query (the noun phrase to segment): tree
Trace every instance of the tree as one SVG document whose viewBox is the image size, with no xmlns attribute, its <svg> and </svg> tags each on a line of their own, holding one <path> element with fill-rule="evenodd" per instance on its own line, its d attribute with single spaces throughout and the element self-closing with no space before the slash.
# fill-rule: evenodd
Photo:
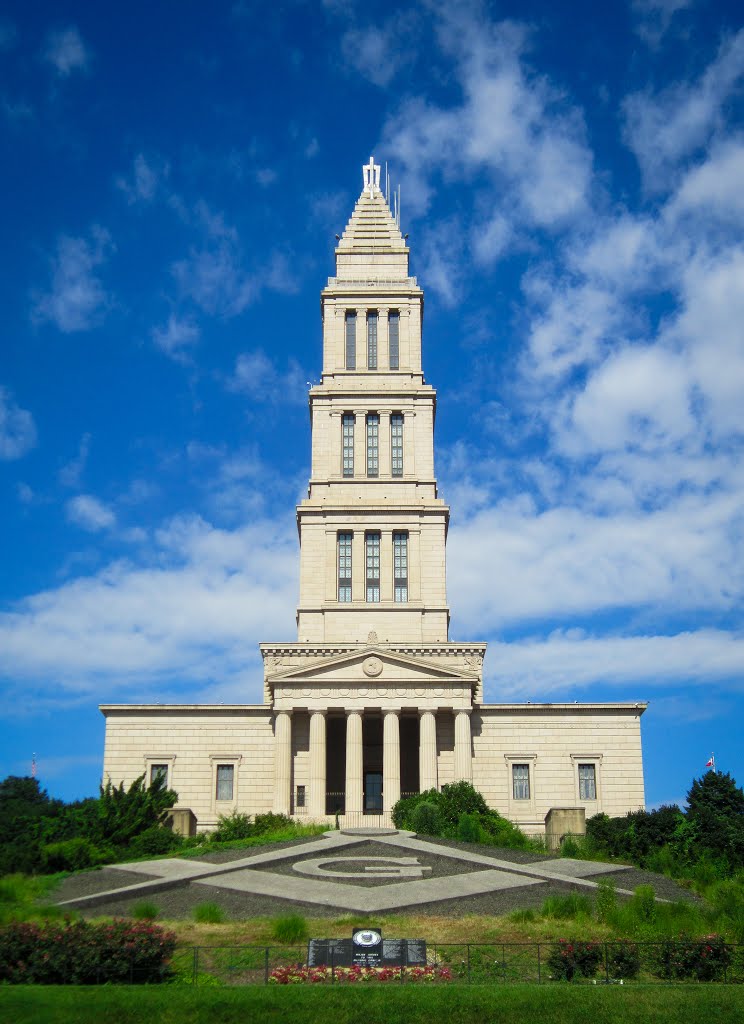
<svg viewBox="0 0 744 1024">
<path fill-rule="evenodd" d="M 721 773 L 711 770 L 699 780 L 694 780 L 687 796 L 688 809 L 687 818 L 691 833 L 688 847 L 696 852 L 704 852 L 716 859 L 725 859 L 731 869 L 744 867 L 744 792 L 728 773 Z"/>
<path fill-rule="evenodd" d="M 149 787 L 145 786 L 143 773 L 125 790 L 123 781 L 118 787 L 113 785 L 110 779 L 100 789 L 98 820 L 101 841 L 116 847 L 125 847 L 130 841 L 150 827 L 162 824 L 166 812 L 178 799 L 177 792 L 166 788 L 164 777 L 156 775 Z"/>
</svg>

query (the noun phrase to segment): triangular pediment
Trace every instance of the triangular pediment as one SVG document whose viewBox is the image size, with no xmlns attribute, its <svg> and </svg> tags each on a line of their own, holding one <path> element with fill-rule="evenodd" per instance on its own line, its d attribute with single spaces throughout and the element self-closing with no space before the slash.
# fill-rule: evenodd
<svg viewBox="0 0 744 1024">
<path fill-rule="evenodd" d="M 431 660 L 391 651 L 375 645 L 368 645 L 360 649 L 334 655 L 290 668 L 283 668 L 267 676 L 270 684 L 293 681 L 316 682 L 361 682 L 374 683 L 379 680 L 385 682 L 421 682 L 438 683 L 467 681 L 473 683 L 477 682 L 477 673 L 462 667 L 450 668 Z"/>
</svg>

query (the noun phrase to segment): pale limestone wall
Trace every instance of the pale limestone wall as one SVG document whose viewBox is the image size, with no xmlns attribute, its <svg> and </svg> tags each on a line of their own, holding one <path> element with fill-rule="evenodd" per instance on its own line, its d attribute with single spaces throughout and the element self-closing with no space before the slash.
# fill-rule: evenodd
<svg viewBox="0 0 744 1024">
<path fill-rule="evenodd" d="M 495 705 L 483 707 L 472 715 L 473 749 L 473 783 L 483 794 L 489 804 L 529 831 L 540 831 L 547 811 L 552 807 L 585 806 L 587 818 L 601 811 L 611 816 L 621 815 L 644 806 L 644 787 L 641 746 L 640 715 L 643 707 L 622 709 L 575 705 L 536 706 L 522 710 Z M 515 763 L 530 765 L 531 796 L 529 801 L 513 800 L 510 766 Z M 579 799 L 578 763 L 596 764 L 597 799 L 593 801 Z"/>
<path fill-rule="evenodd" d="M 213 710 L 208 706 L 160 707 L 134 706 L 103 709 L 106 716 L 106 735 L 103 780 L 109 779 L 116 785 L 123 781 L 126 787 L 145 771 L 149 782 L 149 764 L 167 764 L 169 768 L 168 785 L 179 793 L 178 807 L 191 807 L 197 818 L 199 830 L 214 827 L 219 814 L 228 814 L 235 810 L 252 814 L 270 811 L 272 806 L 274 763 L 273 716 L 268 708 L 250 706 Z M 233 802 L 216 802 L 216 767 L 218 763 L 235 763 L 235 788 Z"/>
</svg>

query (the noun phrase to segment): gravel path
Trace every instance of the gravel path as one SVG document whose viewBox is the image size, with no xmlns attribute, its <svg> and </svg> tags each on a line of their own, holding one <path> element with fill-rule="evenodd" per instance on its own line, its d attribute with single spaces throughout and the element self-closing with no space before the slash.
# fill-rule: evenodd
<svg viewBox="0 0 744 1024">
<path fill-rule="evenodd" d="M 66 877 L 54 891 L 52 895 L 55 902 L 61 902 L 83 896 L 91 895 L 127 885 L 155 879 L 157 876 L 137 873 L 109 866 L 77 873 Z"/>
</svg>

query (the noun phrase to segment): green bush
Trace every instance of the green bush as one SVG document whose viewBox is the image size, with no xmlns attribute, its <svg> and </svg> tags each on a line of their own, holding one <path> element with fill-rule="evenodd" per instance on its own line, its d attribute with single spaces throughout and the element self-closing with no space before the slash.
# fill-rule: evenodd
<svg viewBox="0 0 744 1024">
<path fill-rule="evenodd" d="M 564 895 L 548 896 L 540 909 L 541 917 L 559 920 L 573 920 L 591 915 L 592 905 L 589 897 L 579 893 L 571 892 Z"/>
<path fill-rule="evenodd" d="M 643 924 L 651 924 L 657 919 L 657 907 L 654 888 L 648 884 L 636 887 L 631 902 L 631 909 L 636 919 Z"/>
<path fill-rule="evenodd" d="M 141 901 L 133 906 L 130 916 L 137 920 L 155 920 L 159 914 L 159 910 L 156 904 L 151 901 Z"/>
<path fill-rule="evenodd" d="M 487 814 L 480 816 L 480 821 L 485 834 L 485 842 L 489 845 L 505 848 L 516 849 L 533 849 L 537 845 L 514 824 L 494 810 L 489 810 Z"/>
<path fill-rule="evenodd" d="M 157 982 L 166 979 L 169 973 L 169 960 L 175 948 L 176 936 L 152 924 L 117 921 L 101 924 L 80 920 L 62 925 L 54 923 L 37 924 L 23 923 L 10 924 L 0 928 L 0 983 L 21 984 L 93 984 L 101 982 Z"/>
<path fill-rule="evenodd" d="M 633 979 L 637 977 L 640 971 L 641 963 L 641 956 L 638 946 L 633 942 L 626 940 L 621 940 L 607 945 L 607 954 L 608 966 L 611 977 L 615 979 Z"/>
<path fill-rule="evenodd" d="M 48 844 L 42 847 L 41 852 L 42 867 L 46 873 L 53 873 L 65 871 L 76 871 L 110 862 L 116 858 L 112 850 L 102 850 L 85 838 L 78 837 L 59 842 Z"/>
<path fill-rule="evenodd" d="M 281 831 L 295 824 L 291 818 L 284 814 L 278 813 L 269 812 L 257 815 L 254 822 L 253 831 L 253 835 L 264 835 L 275 832 Z"/>
<path fill-rule="evenodd" d="M 480 823 L 479 815 L 470 813 L 462 813 L 458 821 L 456 835 L 458 840 L 469 843 L 482 843 L 485 837 L 485 832 Z"/>
<path fill-rule="evenodd" d="M 211 901 L 207 901 L 195 906 L 193 910 L 193 914 L 194 920 L 198 923 L 209 923 L 218 924 L 224 922 L 226 916 L 224 910 L 216 903 Z"/>
<path fill-rule="evenodd" d="M 297 944 L 306 940 L 309 936 L 309 931 L 306 919 L 300 914 L 293 913 L 276 918 L 272 926 L 272 935 L 275 940 L 283 944 Z"/>
<path fill-rule="evenodd" d="M 574 940 L 559 940 L 550 950 L 547 959 L 547 964 L 552 980 L 562 980 L 571 981 L 575 976 L 592 977 L 595 973 L 603 957 L 601 944 L 597 943 Z"/>
<path fill-rule="evenodd" d="M 575 858 L 579 856 L 581 852 L 579 845 L 576 840 L 572 835 L 567 835 L 562 840 L 560 848 L 560 856 L 564 858 Z"/>
<path fill-rule="evenodd" d="M 615 884 L 613 880 L 609 878 L 601 878 L 597 885 L 595 904 L 595 909 L 596 915 L 599 921 L 606 923 L 615 912 L 617 908 L 617 896 Z"/>
<path fill-rule="evenodd" d="M 215 842 L 227 842 L 249 838 L 254 835 L 254 828 L 249 815 L 234 810 L 230 815 L 219 815 L 217 828 L 211 834 L 210 839 Z"/>
<path fill-rule="evenodd" d="M 132 858 L 160 856 L 170 853 L 184 845 L 182 837 L 165 826 L 153 825 L 134 838 L 130 843 L 128 853 Z"/>
<path fill-rule="evenodd" d="M 436 836 L 442 834 L 442 820 L 438 808 L 435 803 L 428 801 L 424 801 L 413 808 L 408 821 L 408 827 L 413 831 L 419 834 Z"/>
<path fill-rule="evenodd" d="M 703 981 L 714 981 L 723 979 L 732 958 L 732 950 L 721 935 L 711 934 L 698 939 L 682 934 L 676 939 L 662 941 L 656 949 L 656 963 L 653 971 L 658 977 L 668 980 L 681 980 L 693 978 Z"/>
</svg>

